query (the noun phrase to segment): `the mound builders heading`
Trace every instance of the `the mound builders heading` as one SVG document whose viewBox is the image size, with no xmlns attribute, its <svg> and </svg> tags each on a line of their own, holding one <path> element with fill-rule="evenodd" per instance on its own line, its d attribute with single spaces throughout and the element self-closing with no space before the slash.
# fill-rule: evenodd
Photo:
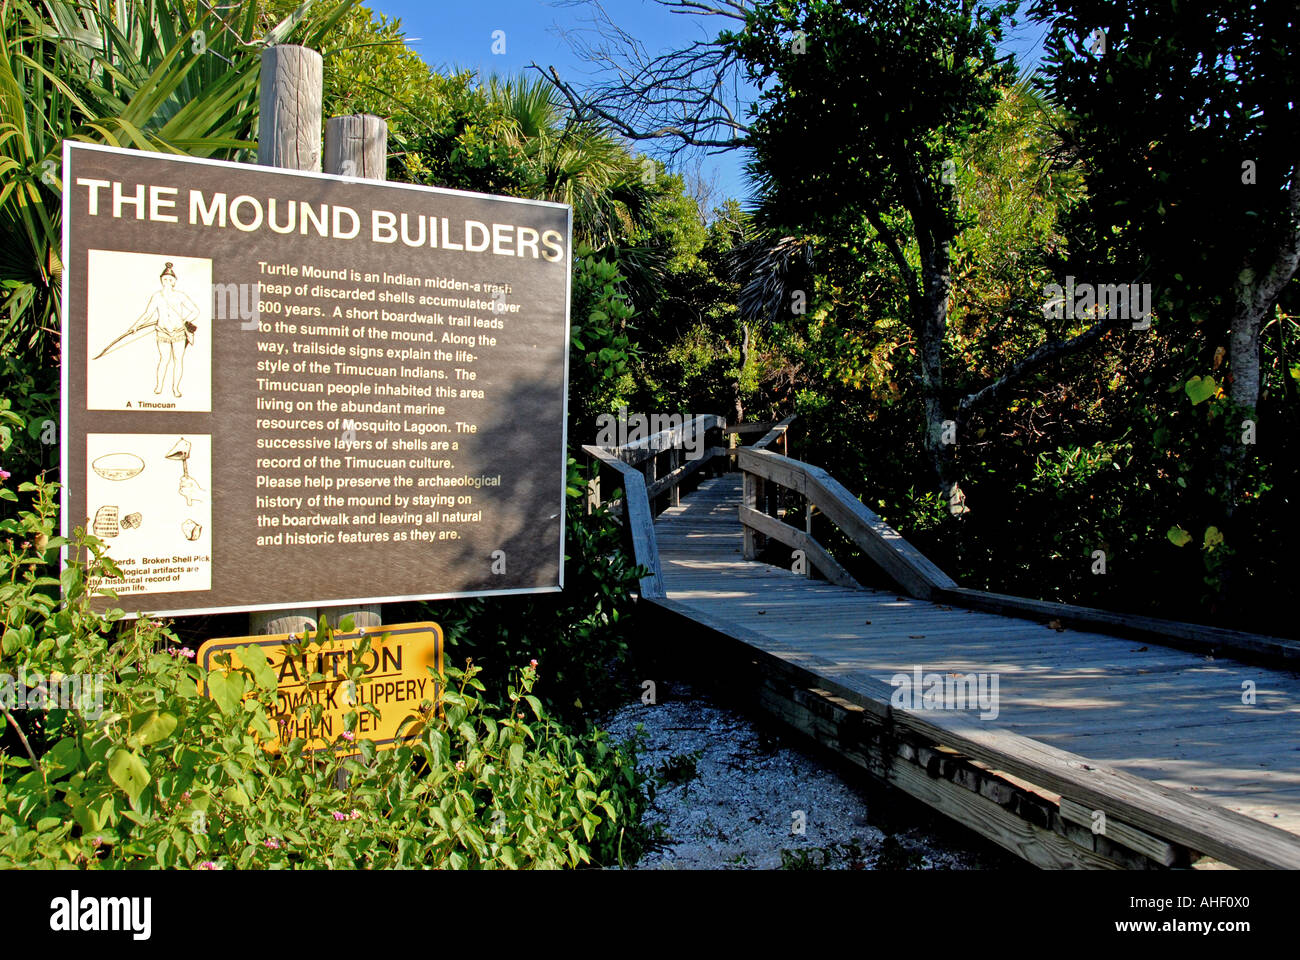
<svg viewBox="0 0 1300 960">
<path fill-rule="evenodd" d="M 77 177 L 74 198 L 88 216 L 168 223 L 186 222 L 191 225 L 251 233 L 268 230 L 272 234 L 309 236 L 348 241 L 364 238 L 374 243 L 536 259 L 562 264 L 566 259 L 565 236 L 557 230 L 517 223 L 486 222 L 442 216 L 423 196 L 411 204 L 430 208 L 398 211 L 383 209 L 358 210 L 343 204 L 311 201 L 287 196 L 263 197 L 160 184 Z"/>
</svg>

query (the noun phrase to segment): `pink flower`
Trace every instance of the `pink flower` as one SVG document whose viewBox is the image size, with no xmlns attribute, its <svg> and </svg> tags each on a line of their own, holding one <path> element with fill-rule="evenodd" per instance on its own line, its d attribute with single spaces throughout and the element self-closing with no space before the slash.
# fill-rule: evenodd
<svg viewBox="0 0 1300 960">
<path fill-rule="evenodd" d="M 538 665 L 537 659 L 530 659 L 530 666 L 534 669 L 536 669 Z"/>
<path fill-rule="evenodd" d="M 341 736 L 346 740 L 350 742 L 355 741 L 355 734 L 350 731 L 344 731 Z"/>
<path fill-rule="evenodd" d="M 360 819 L 362 816 L 362 812 L 358 809 L 354 808 L 350 814 L 350 819 Z"/>
<path fill-rule="evenodd" d="M 197 867 L 202 870 L 216 870 L 220 869 L 218 865 L 212 861 L 203 861 Z"/>
<path fill-rule="evenodd" d="M 169 647 L 166 652 L 175 657 L 182 657 L 189 660 L 193 660 L 196 656 L 195 651 L 186 646 L 181 648 Z"/>
<path fill-rule="evenodd" d="M 0 467 L 0 480 L 7 480 L 11 477 L 11 473 L 6 470 Z"/>
<path fill-rule="evenodd" d="M 92 839 L 92 848 L 98 848 L 103 844 L 102 838 L 96 837 Z"/>
<path fill-rule="evenodd" d="M 267 838 L 264 842 L 264 846 L 270 849 L 279 849 L 281 845 L 278 839 L 273 837 L 271 838 Z"/>
<path fill-rule="evenodd" d="M 188 790 L 184 791 L 181 797 L 181 800 L 187 802 L 191 800 L 191 795 Z"/>
<path fill-rule="evenodd" d="M 464 760 L 457 760 L 455 765 L 457 771 L 463 771 L 465 767 L 465 763 Z"/>
<path fill-rule="evenodd" d="M 335 811 L 333 814 L 333 818 L 337 821 L 342 821 L 348 819 L 347 815 L 341 812 Z"/>
</svg>

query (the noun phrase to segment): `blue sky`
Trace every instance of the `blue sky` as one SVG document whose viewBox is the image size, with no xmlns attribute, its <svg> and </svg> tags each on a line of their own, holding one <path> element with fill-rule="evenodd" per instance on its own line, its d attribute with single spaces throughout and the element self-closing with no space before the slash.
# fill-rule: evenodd
<svg viewBox="0 0 1300 960">
<path fill-rule="evenodd" d="M 545 67 L 554 65 L 565 79 L 581 85 L 591 70 L 574 56 L 561 32 L 583 29 L 591 15 L 584 4 L 550 0 L 362 0 L 375 12 L 400 19 L 413 49 L 433 68 L 470 68 L 484 75 L 494 72 L 507 75 L 518 73 L 534 61 Z M 605 0 L 604 8 L 621 28 L 635 37 L 653 54 L 699 39 L 710 39 L 729 22 L 717 17 L 675 15 L 653 0 Z M 733 196 L 744 200 L 748 194 L 743 171 L 744 156 L 740 151 L 705 158 L 704 176 L 716 178 L 717 200 Z M 1020 26 L 1004 47 L 1022 61 L 1027 54 L 1032 62 L 1036 61 L 1043 30 L 1042 26 Z M 493 54 L 493 32 L 504 31 L 505 53 Z"/>
</svg>

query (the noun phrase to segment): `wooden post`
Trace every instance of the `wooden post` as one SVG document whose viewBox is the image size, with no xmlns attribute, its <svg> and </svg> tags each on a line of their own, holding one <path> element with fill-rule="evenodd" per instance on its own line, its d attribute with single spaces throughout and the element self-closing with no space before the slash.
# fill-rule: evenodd
<svg viewBox="0 0 1300 960">
<path fill-rule="evenodd" d="M 752 509 L 757 509 L 756 477 L 747 471 L 742 472 L 742 502 L 745 507 Z M 756 556 L 755 531 L 746 524 L 743 528 L 743 556 L 745 560 L 754 560 Z"/>
<path fill-rule="evenodd" d="M 670 473 L 675 471 L 681 464 L 681 451 L 678 447 L 674 446 L 671 451 L 670 456 Z M 677 507 L 680 503 L 679 481 L 671 487 L 669 505 Z"/>
<path fill-rule="evenodd" d="M 386 180 L 387 162 L 387 124 L 383 119 L 373 115 L 364 114 L 336 117 L 327 120 L 325 131 L 325 173 L 375 180 Z M 335 629 L 345 617 L 352 616 L 355 629 L 383 625 L 382 608 L 378 603 L 321 608 L 317 612 L 318 618 L 323 618 Z"/>
<path fill-rule="evenodd" d="M 359 114 L 331 118 L 326 124 L 324 147 L 325 172 L 371 180 L 386 180 L 388 126 L 383 119 L 373 115 Z"/>
<path fill-rule="evenodd" d="M 811 540 L 813 533 L 813 515 L 814 505 L 811 499 L 805 496 L 805 532 Z M 813 576 L 813 568 L 811 563 L 806 564 L 806 575 L 810 580 Z"/>
<path fill-rule="evenodd" d="M 323 63 L 320 53 L 305 47 L 292 45 L 280 45 L 266 48 L 261 54 L 258 164 L 307 171 L 319 171 L 321 156 L 321 113 L 323 94 Z M 317 612 L 314 607 L 252 612 L 249 619 L 250 634 L 300 633 L 305 629 L 315 631 Z"/>
<path fill-rule="evenodd" d="M 321 117 L 323 93 L 323 62 L 320 54 L 309 48 L 293 45 L 277 45 L 264 50 L 261 57 L 258 164 L 317 172 L 321 170 Z"/>
</svg>

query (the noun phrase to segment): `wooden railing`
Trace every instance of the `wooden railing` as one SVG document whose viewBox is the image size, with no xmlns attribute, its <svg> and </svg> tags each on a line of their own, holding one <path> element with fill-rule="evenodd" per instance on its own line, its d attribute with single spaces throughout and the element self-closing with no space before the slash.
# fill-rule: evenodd
<svg viewBox="0 0 1300 960">
<path fill-rule="evenodd" d="M 930 600 L 938 591 L 958 589 L 956 583 L 823 469 L 772 452 L 776 429 L 764 441 L 738 451 L 738 464 L 744 475 L 740 519 L 744 527 L 744 557 L 753 560 L 757 555 L 756 536 L 769 537 L 793 549 L 802 550 L 809 564 L 834 584 L 851 587 L 861 586 L 812 535 L 812 516 L 816 509 L 829 519 L 882 570 L 913 596 Z M 774 486 L 790 490 L 804 497 L 805 527 L 803 531 L 780 520 Z"/>
<path fill-rule="evenodd" d="M 1245 660 L 1296 668 L 1300 665 L 1300 642 L 1220 628 L 997 594 L 961 587 L 823 469 L 788 457 L 789 435 L 795 416 L 777 422 L 728 425 L 721 416 L 698 416 L 680 426 L 614 449 L 584 444 L 583 449 L 624 491 L 623 497 L 603 502 L 601 472 L 588 484 L 589 510 L 604 505 L 623 520 L 634 561 L 649 572 L 639 581 L 642 598 L 662 600 L 665 596 L 653 519 L 661 509 L 679 502 L 681 485 L 700 471 L 711 471 L 732 459 L 743 473 L 743 499 L 739 514 L 744 533 L 744 558 L 755 560 L 766 537 L 804 553 L 811 574 L 814 569 L 832 583 L 848 587 L 862 586 L 813 536 L 813 513 L 822 513 L 909 596 L 1071 627 L 1147 639 L 1203 653 L 1230 653 Z M 781 519 L 781 490 L 802 498 L 805 522 L 803 531 Z M 724 437 L 731 443 L 762 433 L 751 446 L 722 446 Z M 698 436 L 703 438 L 695 457 L 686 450 Z"/>
<path fill-rule="evenodd" d="M 680 485 L 700 470 L 711 469 L 717 458 L 726 456 L 729 450 L 721 444 L 722 434 L 727 428 L 725 418 L 714 415 L 701 415 L 685 421 L 682 425 L 618 447 L 609 448 L 585 444 L 582 449 L 606 470 L 597 473 L 588 485 L 588 510 L 603 506 L 624 520 L 635 562 L 651 572 L 640 583 L 642 598 L 662 598 L 664 594 L 653 521 L 660 508 L 680 503 Z M 616 473 L 624 495 L 607 501 L 602 498 L 602 473 Z"/>
<path fill-rule="evenodd" d="M 752 560 L 758 556 L 757 537 L 769 537 L 793 549 L 802 550 L 809 564 L 829 581 L 842 586 L 861 586 L 812 535 L 812 515 L 819 510 L 911 597 L 1074 628 L 1144 639 L 1205 654 L 1230 654 L 1242 660 L 1297 669 L 1300 664 L 1300 642 L 1221 628 L 1005 595 L 961 587 L 823 469 L 771 452 L 778 432 L 774 429 L 757 444 L 735 451 L 744 477 L 740 519 L 744 527 L 744 557 Z M 789 489 L 804 498 L 805 530 L 782 521 L 773 487 Z"/>
</svg>

